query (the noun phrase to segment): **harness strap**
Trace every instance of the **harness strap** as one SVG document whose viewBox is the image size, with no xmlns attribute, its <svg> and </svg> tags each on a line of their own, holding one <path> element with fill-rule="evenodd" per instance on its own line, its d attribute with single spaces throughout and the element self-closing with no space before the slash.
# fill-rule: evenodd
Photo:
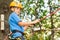
<svg viewBox="0 0 60 40">
<path fill-rule="evenodd" d="M 18 30 L 13 30 L 12 33 L 14 33 L 18 32 L 22 34 L 23 36 L 24 34 L 24 33 Z"/>
</svg>

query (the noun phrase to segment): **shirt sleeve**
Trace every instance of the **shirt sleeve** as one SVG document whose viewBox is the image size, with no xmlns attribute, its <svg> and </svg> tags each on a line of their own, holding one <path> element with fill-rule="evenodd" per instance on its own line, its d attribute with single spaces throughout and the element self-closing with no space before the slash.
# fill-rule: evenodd
<svg viewBox="0 0 60 40">
<path fill-rule="evenodd" d="M 21 22 L 22 21 L 17 14 L 14 14 L 13 17 L 13 21 L 14 19 L 16 23 Z"/>
</svg>

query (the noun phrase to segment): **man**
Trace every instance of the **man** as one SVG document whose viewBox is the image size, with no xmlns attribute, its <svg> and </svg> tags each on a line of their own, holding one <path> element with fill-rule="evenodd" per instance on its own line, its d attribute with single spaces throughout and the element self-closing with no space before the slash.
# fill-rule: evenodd
<svg viewBox="0 0 60 40">
<path fill-rule="evenodd" d="M 21 38 L 21 40 L 25 40 L 23 36 L 24 34 L 23 35 L 24 31 L 25 30 L 26 30 L 28 26 L 35 24 L 39 22 L 39 19 L 36 20 L 31 22 L 21 22 L 23 21 L 19 18 L 20 12 L 20 10 L 23 8 L 21 3 L 19 3 L 14 1 L 10 3 L 10 8 L 12 12 L 9 17 L 9 20 L 10 30 L 12 33 L 11 37 L 15 39 L 12 40 L 16 40 L 16 38 Z M 13 8 L 13 9 L 12 10 L 12 8 Z"/>
</svg>

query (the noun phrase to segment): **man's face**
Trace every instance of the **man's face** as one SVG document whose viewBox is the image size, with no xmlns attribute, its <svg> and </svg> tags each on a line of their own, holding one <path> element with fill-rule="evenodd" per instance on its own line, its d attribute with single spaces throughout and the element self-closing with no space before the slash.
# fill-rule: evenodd
<svg viewBox="0 0 60 40">
<path fill-rule="evenodd" d="M 16 7 L 15 10 L 19 15 L 20 13 L 20 8 Z"/>
</svg>

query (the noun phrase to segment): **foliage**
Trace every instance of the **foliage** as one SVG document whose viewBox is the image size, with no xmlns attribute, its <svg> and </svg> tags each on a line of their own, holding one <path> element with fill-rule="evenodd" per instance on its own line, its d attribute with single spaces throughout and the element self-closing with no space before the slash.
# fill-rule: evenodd
<svg viewBox="0 0 60 40">
<path fill-rule="evenodd" d="M 43 18 L 44 16 L 46 16 L 50 14 L 50 5 L 52 9 L 51 9 L 51 11 L 55 11 L 58 8 L 58 5 L 57 4 L 53 2 L 53 0 L 48 0 L 46 1 L 46 0 L 44 1 L 44 0 L 26 0 L 24 1 L 24 0 L 20 0 L 20 1 L 23 4 L 23 6 L 24 7 L 21 13 L 21 16 L 23 20 L 25 18 L 25 20 L 29 21 L 29 20 L 27 20 L 27 18 L 30 19 L 31 21 L 34 20 L 32 18 L 34 18 L 33 15 L 35 16 L 35 19 L 38 19 L 38 18 Z M 45 19 L 45 20 L 42 20 L 42 21 L 34 26 L 34 27 L 37 27 L 38 25 L 40 26 L 39 24 L 43 25 L 41 27 L 42 29 L 48 29 L 48 30 L 46 30 L 47 32 L 44 33 L 44 31 L 43 31 L 43 34 L 42 34 L 42 32 L 39 31 L 39 32 L 37 32 L 37 34 L 35 32 L 34 35 L 32 35 L 32 37 L 31 36 L 29 40 L 39 40 L 40 39 L 40 40 L 50 40 L 51 33 L 50 35 L 47 35 L 47 34 L 49 31 L 48 31 L 51 28 L 51 19 L 50 16 Z M 59 24 L 60 24 L 60 18 L 59 17 L 60 17 L 60 15 L 59 12 L 57 13 L 55 15 L 53 15 L 53 24 L 55 28 L 59 27 L 60 25 Z M 43 38 L 44 36 L 42 35 L 45 34 L 46 36 L 45 39 Z M 40 36 L 39 37 L 37 35 L 39 35 L 40 34 Z M 30 15 L 30 17 L 27 16 Z M 55 0 L 54 0 L 55 1 Z M 31 29 L 31 28 L 30 28 Z M 29 30 L 30 31 L 30 30 Z M 50 31 L 51 32 L 51 31 Z M 29 32 L 30 33 L 30 32 Z M 40 38 L 39 38 L 40 37 Z M 27 39 L 28 39 L 28 38 Z"/>
</svg>

